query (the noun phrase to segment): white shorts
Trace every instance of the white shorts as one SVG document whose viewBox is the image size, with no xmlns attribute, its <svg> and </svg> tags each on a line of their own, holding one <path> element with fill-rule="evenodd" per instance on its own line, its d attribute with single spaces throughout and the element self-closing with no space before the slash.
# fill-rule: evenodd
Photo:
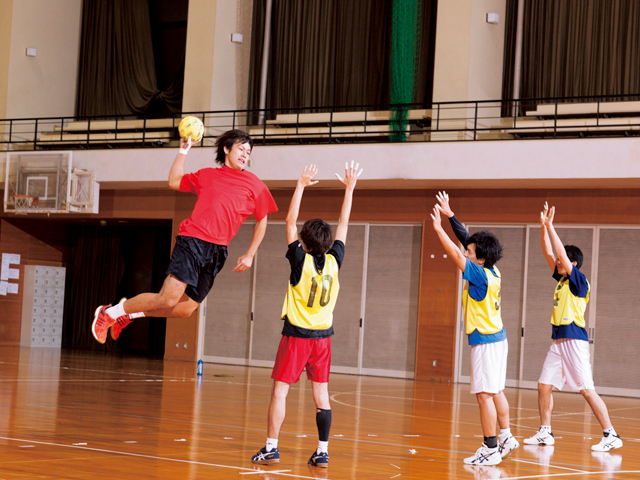
<svg viewBox="0 0 640 480">
<path fill-rule="evenodd" d="M 570 391 L 577 391 L 594 389 L 594 385 L 590 357 L 589 343 L 587 341 L 574 339 L 559 339 L 554 340 L 546 357 L 539 380 L 540 383 L 552 386 L 561 391 L 566 382 Z"/>
<path fill-rule="evenodd" d="M 508 348 L 508 343 L 506 339 L 502 341 L 488 344 L 475 345 L 471 347 L 470 366 L 471 375 L 470 386 L 470 393 L 472 394 L 484 392 L 496 394 L 505 389 Z"/>
</svg>

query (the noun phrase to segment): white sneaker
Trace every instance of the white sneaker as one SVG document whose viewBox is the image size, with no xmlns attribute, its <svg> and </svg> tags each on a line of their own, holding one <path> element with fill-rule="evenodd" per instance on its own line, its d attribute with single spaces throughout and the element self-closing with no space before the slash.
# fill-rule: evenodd
<svg viewBox="0 0 640 480">
<path fill-rule="evenodd" d="M 502 459 L 498 447 L 492 448 L 487 447 L 483 442 L 481 447 L 476 451 L 475 455 L 464 459 L 464 463 L 470 465 L 496 465 L 501 463 Z"/>
<path fill-rule="evenodd" d="M 611 450 L 619 448 L 623 446 L 623 442 L 618 435 L 606 434 L 601 440 L 598 444 L 592 446 L 591 449 L 592 451 L 601 452 L 607 452 Z"/>
<path fill-rule="evenodd" d="M 547 431 L 541 432 L 539 431 L 533 436 L 524 440 L 524 443 L 530 445 L 554 445 L 555 441 L 554 437 L 551 431 Z"/>
<path fill-rule="evenodd" d="M 498 447 L 501 458 L 505 458 L 507 456 L 513 451 L 519 447 L 520 445 L 513 435 L 511 435 L 503 441 L 500 441 Z"/>
</svg>

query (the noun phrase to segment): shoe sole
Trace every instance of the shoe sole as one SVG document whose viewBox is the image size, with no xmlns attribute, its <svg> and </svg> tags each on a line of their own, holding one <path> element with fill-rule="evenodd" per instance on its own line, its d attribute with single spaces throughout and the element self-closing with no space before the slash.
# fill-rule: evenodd
<svg viewBox="0 0 640 480">
<path fill-rule="evenodd" d="M 253 465 L 254 464 L 261 465 L 269 465 L 280 464 L 279 459 L 274 459 L 276 460 L 264 460 L 256 461 L 252 460 Z"/>
<path fill-rule="evenodd" d="M 319 463 L 321 464 L 315 463 L 309 463 L 309 465 L 314 467 L 321 468 L 328 468 L 328 463 Z"/>
<path fill-rule="evenodd" d="M 106 340 L 102 341 L 96 336 L 95 329 L 96 321 L 97 323 L 99 313 L 102 306 L 98 306 L 94 313 L 94 321 L 93 319 L 91 330 L 94 337 L 96 341 L 97 341 L 101 344 L 104 344 Z"/>
<path fill-rule="evenodd" d="M 110 327 L 109 332 L 111 337 L 115 342 L 119 337 L 114 336 L 114 328 L 115 324 Z M 124 297 L 117 303 L 120 304 L 128 300 L 127 297 Z"/>
</svg>

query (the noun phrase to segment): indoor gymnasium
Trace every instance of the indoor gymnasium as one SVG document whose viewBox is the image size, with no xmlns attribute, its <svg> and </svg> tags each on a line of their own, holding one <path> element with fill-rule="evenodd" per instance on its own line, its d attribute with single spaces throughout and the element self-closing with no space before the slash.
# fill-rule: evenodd
<svg viewBox="0 0 640 480">
<path fill-rule="evenodd" d="M 640 7 L 636 0 L 0 0 L 0 255 L 0 479 L 457 479 L 640 479 L 640 361 L 637 356 L 640 243 Z"/>
</svg>

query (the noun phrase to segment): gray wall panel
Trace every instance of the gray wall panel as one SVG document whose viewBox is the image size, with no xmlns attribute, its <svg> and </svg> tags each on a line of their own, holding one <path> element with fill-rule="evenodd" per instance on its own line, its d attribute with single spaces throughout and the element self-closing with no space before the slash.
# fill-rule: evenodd
<svg viewBox="0 0 640 480">
<path fill-rule="evenodd" d="M 596 386 L 624 388 L 629 389 L 640 389 L 640 365 L 637 358 L 638 328 L 640 317 L 640 277 L 636 271 L 640 261 L 640 229 L 608 229 L 600 229 L 596 316 L 596 328 L 594 350 L 594 378 Z"/>
<path fill-rule="evenodd" d="M 232 271 L 239 257 L 245 253 L 251 241 L 254 224 L 243 224 L 237 234 L 228 247 L 228 256 L 224 267 L 215 280 L 214 285 L 207 298 L 206 322 L 205 327 L 204 347 L 203 351 L 205 356 L 218 356 L 244 359 L 248 358 L 249 333 L 253 276 L 253 270 L 241 273 L 236 273 Z"/>
<path fill-rule="evenodd" d="M 414 372 L 415 367 L 415 352 L 421 257 L 422 226 L 383 226 L 371 225 L 370 229 L 363 356 L 363 368 Z"/>
<path fill-rule="evenodd" d="M 331 340 L 332 346 L 332 366 L 358 367 L 358 356 L 362 297 L 365 227 L 364 225 L 350 225 L 345 246 L 345 259 L 339 274 L 340 290 L 334 313 L 334 335 Z M 336 225 L 331 225 L 335 232 Z"/>
<path fill-rule="evenodd" d="M 281 336 L 283 324 L 281 315 L 290 273 L 289 263 L 285 256 L 287 250 L 286 233 L 286 228 L 284 224 L 269 224 L 267 232 L 258 252 L 255 304 L 253 328 L 253 346 L 251 356 L 252 360 L 259 360 L 274 361 Z"/>
</svg>

